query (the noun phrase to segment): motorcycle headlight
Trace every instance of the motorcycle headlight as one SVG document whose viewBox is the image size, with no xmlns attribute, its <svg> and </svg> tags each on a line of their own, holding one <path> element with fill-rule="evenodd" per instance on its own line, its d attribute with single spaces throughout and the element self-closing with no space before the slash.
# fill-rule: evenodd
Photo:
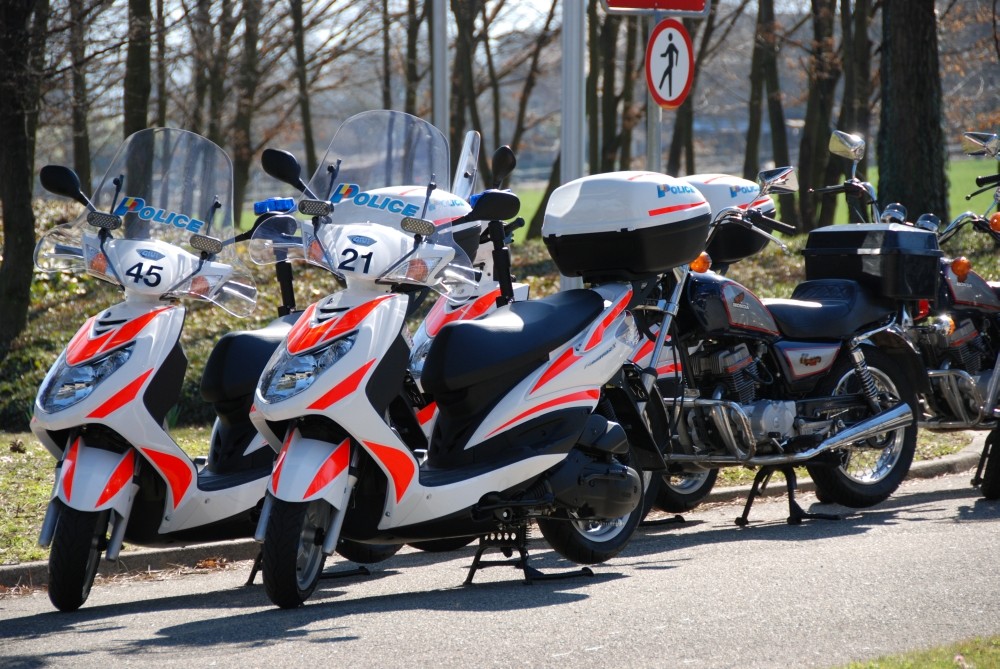
<svg viewBox="0 0 1000 669">
<path fill-rule="evenodd" d="M 344 357 L 353 347 L 357 338 L 357 333 L 336 340 L 324 348 L 303 355 L 292 355 L 283 347 L 276 362 L 267 370 L 261 379 L 259 386 L 264 401 L 268 403 L 280 402 L 298 394 L 311 387 L 320 374 Z"/>
<path fill-rule="evenodd" d="M 68 408 L 87 398 L 101 382 L 116 371 L 128 361 L 134 348 L 133 343 L 101 358 L 82 365 L 70 366 L 61 358 L 49 381 L 43 388 L 40 394 L 40 403 L 45 412 L 52 413 Z"/>
</svg>

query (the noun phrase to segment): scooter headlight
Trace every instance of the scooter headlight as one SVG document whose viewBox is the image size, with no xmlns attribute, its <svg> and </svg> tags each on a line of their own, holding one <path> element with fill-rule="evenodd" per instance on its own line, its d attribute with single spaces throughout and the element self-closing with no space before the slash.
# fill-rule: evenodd
<svg viewBox="0 0 1000 669">
<path fill-rule="evenodd" d="M 410 359 L 410 371 L 414 379 L 419 381 L 424 365 L 426 359 L 434 339 L 427 339 L 418 346 L 412 353 Z"/>
<path fill-rule="evenodd" d="M 357 338 L 357 333 L 336 340 L 324 348 L 300 355 L 291 355 L 283 346 L 278 358 L 263 375 L 259 385 L 263 399 L 268 403 L 280 402 L 298 394 L 311 387 L 320 374 L 344 357 L 353 347 Z"/>
<path fill-rule="evenodd" d="M 40 394 L 40 405 L 48 414 L 61 411 L 87 398 L 101 382 L 125 364 L 133 353 L 134 343 L 103 357 L 85 364 L 73 366 L 66 364 L 64 355 L 60 359 Z"/>
</svg>

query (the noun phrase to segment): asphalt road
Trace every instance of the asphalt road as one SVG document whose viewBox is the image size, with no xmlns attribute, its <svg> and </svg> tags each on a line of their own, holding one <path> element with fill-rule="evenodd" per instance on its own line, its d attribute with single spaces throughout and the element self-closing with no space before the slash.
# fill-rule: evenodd
<svg viewBox="0 0 1000 669">
<path fill-rule="evenodd" d="M 271 607 L 260 585 L 243 588 L 251 563 L 242 561 L 225 569 L 98 582 L 83 609 L 70 615 L 54 612 L 44 592 L 0 599 L 0 667 L 133 665 L 167 667 L 476 667 L 826 667 L 980 635 L 1000 634 L 1000 582 L 996 567 L 1000 546 L 1000 502 L 983 501 L 964 473 L 905 483 L 890 501 L 838 521 L 808 521 L 799 527 L 784 524 L 787 508 L 783 499 L 759 501 L 745 530 L 733 525 L 739 506 L 719 505 L 687 514 L 685 523 L 642 528 L 622 555 L 594 569 L 594 576 L 524 585 L 513 568 L 497 567 L 480 571 L 473 586 L 462 586 L 473 548 L 438 556 L 407 550 L 379 566 L 372 576 L 324 580 L 306 606 L 289 612 Z M 567 568 L 542 542 L 531 542 L 533 562 L 545 571 Z M 816 502 L 810 494 L 801 494 L 803 507 Z"/>
</svg>

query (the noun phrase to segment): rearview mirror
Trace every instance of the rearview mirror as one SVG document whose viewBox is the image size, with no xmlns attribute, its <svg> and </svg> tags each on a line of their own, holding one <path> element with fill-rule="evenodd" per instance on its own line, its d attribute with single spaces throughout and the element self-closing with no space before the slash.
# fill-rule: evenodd
<svg viewBox="0 0 1000 669">
<path fill-rule="evenodd" d="M 852 160 L 851 175 L 851 179 L 855 178 L 858 163 L 863 159 L 865 155 L 866 143 L 862 137 L 837 130 L 835 130 L 831 136 L 829 144 L 829 150 L 834 155 Z"/>
<path fill-rule="evenodd" d="M 972 156 L 986 155 L 997 157 L 1000 152 L 1000 135 L 991 133 L 971 132 L 963 133 L 962 144 L 962 149 L 965 154 Z"/>
<path fill-rule="evenodd" d="M 82 191 L 80 180 L 78 176 L 71 168 L 60 165 L 44 165 L 39 172 L 40 184 L 51 193 L 72 199 L 85 206 L 90 206 L 90 202 Z"/>
<path fill-rule="evenodd" d="M 512 172 L 516 166 L 516 158 L 514 153 L 509 145 L 504 145 L 497 148 L 492 157 L 492 163 L 493 181 L 492 188 L 496 189 L 500 187 L 502 183 Z"/>
<path fill-rule="evenodd" d="M 793 193 L 798 191 L 798 183 L 793 167 L 787 166 L 761 171 L 758 175 L 758 181 L 761 195 L 770 194 L 786 194 Z"/>
<path fill-rule="evenodd" d="M 301 179 L 301 166 L 293 154 L 282 150 L 267 148 L 261 154 L 261 165 L 266 174 L 282 182 L 292 186 L 301 192 L 305 192 L 306 186 Z"/>
</svg>

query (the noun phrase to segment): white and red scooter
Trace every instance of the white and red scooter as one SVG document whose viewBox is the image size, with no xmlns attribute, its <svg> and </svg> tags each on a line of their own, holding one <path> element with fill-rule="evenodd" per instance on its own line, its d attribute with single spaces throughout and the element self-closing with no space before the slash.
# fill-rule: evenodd
<svg viewBox="0 0 1000 669">
<path fill-rule="evenodd" d="M 88 208 L 74 221 L 47 232 L 35 247 L 35 264 L 44 271 L 74 271 L 88 274 L 120 288 L 125 299 L 87 320 L 51 368 L 37 395 L 30 428 L 57 460 L 55 484 L 38 543 L 51 547 L 49 562 L 49 597 L 59 610 L 75 610 L 87 599 L 102 555 L 116 561 L 123 541 L 148 546 L 205 542 L 252 535 L 275 455 L 248 419 L 253 392 L 264 364 L 289 330 L 295 316 L 280 318 L 261 330 L 228 333 L 215 345 L 202 375 L 201 394 L 217 413 L 207 459 L 194 461 L 170 438 L 166 416 L 179 398 L 187 364 L 180 340 L 186 312 L 182 300 L 206 301 L 236 316 L 247 316 L 255 308 L 257 289 L 234 249 L 231 163 L 223 150 L 205 138 L 186 131 L 158 128 L 133 133 L 120 147 L 91 202 L 81 191 L 78 177 L 68 168 L 48 165 L 40 171 L 43 187 L 76 200 Z"/>
<path fill-rule="evenodd" d="M 639 336 L 627 308 L 634 294 L 630 282 L 620 281 L 502 307 L 481 320 L 452 322 L 439 330 L 423 364 L 422 387 L 437 403 L 439 413 L 424 458 L 396 429 L 392 406 L 406 377 L 410 350 L 402 333 L 411 295 L 427 287 L 458 300 L 473 294 L 479 278 L 450 230 L 468 221 L 505 219 L 517 214 L 516 196 L 488 191 L 473 208 L 447 191 L 448 141 L 430 124 L 400 112 L 376 111 L 353 116 L 339 130 L 298 209 L 312 221 L 277 216 L 261 226 L 251 242 L 251 258 L 260 263 L 301 257 L 342 276 L 347 288 L 310 305 L 268 364 L 257 390 L 252 420 L 279 451 L 256 537 L 263 542 L 263 574 L 267 595 L 280 607 L 300 606 L 315 589 L 324 563 L 342 536 L 358 542 L 394 544 L 468 536 L 507 537 L 506 550 L 518 549 L 526 577 L 537 577 L 527 564 L 524 527 L 533 518 L 550 544 L 562 555 L 581 564 L 607 561 L 625 546 L 641 517 L 642 482 L 625 429 L 599 412 L 608 385 L 615 383 Z M 398 224 L 373 223 L 370 209 L 400 214 Z"/>
</svg>

